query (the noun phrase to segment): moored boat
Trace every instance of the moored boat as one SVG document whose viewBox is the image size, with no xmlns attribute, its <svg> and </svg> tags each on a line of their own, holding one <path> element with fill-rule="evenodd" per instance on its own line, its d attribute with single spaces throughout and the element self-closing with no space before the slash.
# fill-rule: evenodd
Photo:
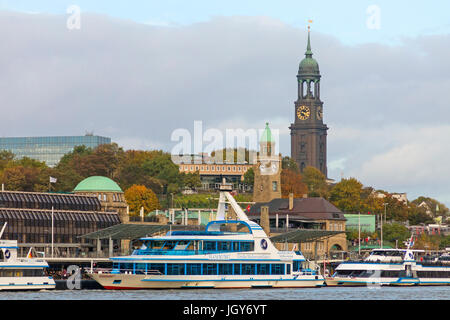
<svg viewBox="0 0 450 320">
<path fill-rule="evenodd" d="M 425 250 L 412 250 L 413 241 L 411 237 L 407 249 L 374 249 L 368 257 L 362 261 L 347 261 L 343 262 L 337 267 L 333 276 L 325 278 L 325 282 L 327 286 L 413 286 L 420 285 L 424 286 L 437 285 L 450 285 L 450 263 L 448 263 L 444 255 L 440 258 L 433 261 L 417 261 L 416 254 L 423 253 Z"/>
<path fill-rule="evenodd" d="M 316 270 L 313 264 L 306 260 L 300 251 L 278 251 L 261 226 L 250 220 L 231 195 L 229 186 L 221 185 L 217 220 L 209 222 L 205 231 L 169 231 L 165 236 L 140 238 L 143 246 L 128 256 L 110 257 L 114 267 L 109 270 L 96 270 L 88 274 L 106 289 L 146 289 L 187 288 L 274 288 L 297 287 L 319 287 L 324 285 L 324 278 Z M 226 202 L 231 205 L 237 215 L 237 220 L 224 220 Z"/>
<path fill-rule="evenodd" d="M 44 259 L 31 257 L 31 249 L 26 258 L 21 258 L 17 256 L 18 245 L 16 240 L 0 240 L 0 291 L 5 290 L 31 290 L 54 289 L 56 285 L 52 277 L 45 275 L 45 269 L 48 268 L 48 264 Z M 6 222 L 0 234 L 0 238 L 6 225 Z"/>
</svg>

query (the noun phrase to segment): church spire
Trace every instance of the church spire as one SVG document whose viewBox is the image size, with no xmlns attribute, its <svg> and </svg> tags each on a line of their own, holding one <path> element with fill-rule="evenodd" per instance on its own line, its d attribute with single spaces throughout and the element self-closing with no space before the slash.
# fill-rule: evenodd
<svg viewBox="0 0 450 320">
<path fill-rule="evenodd" d="M 305 56 L 311 58 L 313 53 L 312 53 L 311 49 L 310 40 L 310 27 L 308 24 L 308 34 L 307 51 L 305 52 Z"/>
</svg>

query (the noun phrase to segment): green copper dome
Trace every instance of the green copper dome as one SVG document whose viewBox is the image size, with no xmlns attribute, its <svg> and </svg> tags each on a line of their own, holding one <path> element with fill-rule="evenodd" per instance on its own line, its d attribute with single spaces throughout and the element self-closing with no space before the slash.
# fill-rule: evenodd
<svg viewBox="0 0 450 320">
<path fill-rule="evenodd" d="M 103 176 L 92 176 L 83 180 L 75 187 L 74 192 L 94 192 L 98 191 L 111 192 L 123 192 L 119 185 L 111 179 Z"/>
<path fill-rule="evenodd" d="M 269 123 L 266 123 L 266 126 L 264 131 L 261 137 L 260 142 L 273 142 L 272 134 L 270 129 L 269 127 Z"/>
<path fill-rule="evenodd" d="M 319 66 L 317 62 L 313 57 L 312 59 L 312 54 L 310 42 L 310 34 L 308 30 L 308 37 L 307 50 L 305 53 L 305 58 L 300 62 L 298 74 L 301 75 L 320 75 Z"/>
</svg>

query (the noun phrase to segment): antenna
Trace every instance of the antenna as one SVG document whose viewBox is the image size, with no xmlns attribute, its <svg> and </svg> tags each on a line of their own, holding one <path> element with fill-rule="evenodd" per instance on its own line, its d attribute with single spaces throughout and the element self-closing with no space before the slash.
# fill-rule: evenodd
<svg viewBox="0 0 450 320">
<path fill-rule="evenodd" d="M 1 231 L 0 232 L 0 238 L 1 238 L 6 227 L 7 223 L 6 221 Z"/>
</svg>

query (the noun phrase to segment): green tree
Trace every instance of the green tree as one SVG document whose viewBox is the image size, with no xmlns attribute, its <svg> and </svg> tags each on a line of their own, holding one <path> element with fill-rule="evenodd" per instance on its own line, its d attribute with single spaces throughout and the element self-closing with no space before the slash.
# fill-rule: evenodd
<svg viewBox="0 0 450 320">
<path fill-rule="evenodd" d="M 291 158 L 287 156 L 286 156 L 282 158 L 282 169 L 288 169 L 294 172 L 299 173 L 300 171 L 296 162 Z"/>
<path fill-rule="evenodd" d="M 180 176 L 183 186 L 194 190 L 199 187 L 201 186 L 200 173 L 197 171 L 193 173 L 182 173 Z"/>
<path fill-rule="evenodd" d="M 407 227 L 401 224 L 397 223 L 392 223 L 390 224 L 383 224 L 383 239 L 390 242 L 395 243 L 396 239 L 397 240 L 399 245 L 410 238 L 411 234 Z"/>
<path fill-rule="evenodd" d="M 332 188 L 330 192 L 330 201 L 337 207 L 344 212 L 353 213 L 359 212 L 361 208 L 361 197 L 362 185 L 359 181 L 354 178 L 347 179 L 343 179 Z"/>
<path fill-rule="evenodd" d="M 245 172 L 244 177 L 244 184 L 248 185 L 253 187 L 254 185 L 254 176 L 255 176 L 253 167 L 251 167 Z"/>
<path fill-rule="evenodd" d="M 308 196 L 313 197 L 322 197 L 328 200 L 329 194 L 329 188 L 326 179 L 325 175 L 319 170 L 311 166 L 307 166 L 304 170 L 302 174 L 303 178 L 303 181 L 306 185 L 308 189 Z"/>
</svg>

